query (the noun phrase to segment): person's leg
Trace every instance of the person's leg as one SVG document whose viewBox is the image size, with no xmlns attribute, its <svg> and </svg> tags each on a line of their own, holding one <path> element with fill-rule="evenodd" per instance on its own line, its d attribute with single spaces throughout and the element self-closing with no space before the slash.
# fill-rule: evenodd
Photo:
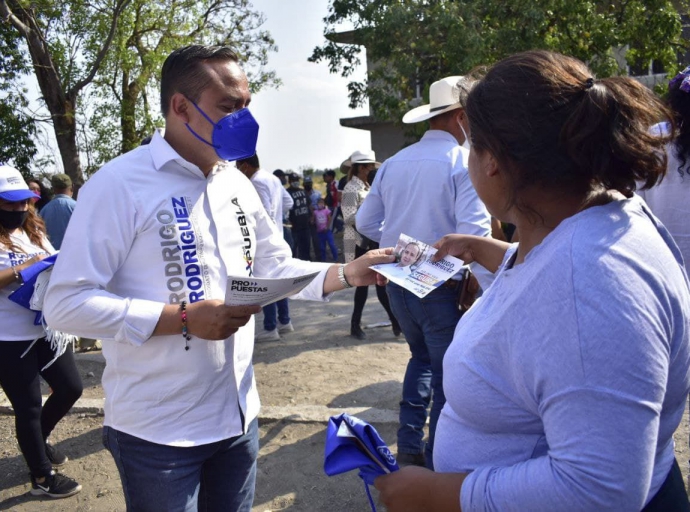
<svg viewBox="0 0 690 512">
<path fill-rule="evenodd" d="M 119 472 L 124 494 L 127 510 L 139 512 L 160 512 L 175 511 L 196 512 L 198 508 L 198 498 L 201 481 L 201 473 L 204 462 L 212 457 L 219 443 L 190 447 L 177 447 L 162 445 L 146 441 L 105 426 L 103 430 L 103 444 L 113 457 Z"/>
<path fill-rule="evenodd" d="M 285 325 L 290 323 L 291 321 L 289 314 L 289 310 L 288 299 L 282 299 L 276 302 L 275 304 L 277 308 L 278 318 L 280 324 Z"/>
<path fill-rule="evenodd" d="M 309 230 L 311 241 L 311 245 L 313 246 L 314 256 L 314 261 L 324 261 L 323 258 L 324 257 L 319 245 L 319 241 L 315 225 L 312 225 Z"/>
<path fill-rule="evenodd" d="M 330 248 L 334 263 L 338 261 L 338 252 L 337 247 L 335 243 L 333 232 L 331 229 L 326 232 L 326 239 Z M 325 259 L 325 247 L 323 251 Z"/>
<path fill-rule="evenodd" d="M 385 310 L 391 322 L 393 331 L 395 336 L 399 336 L 402 332 L 399 324 L 396 318 L 391 309 L 389 300 L 388 295 L 386 291 L 386 286 L 382 286 L 376 285 L 376 291 L 379 301 Z"/>
<path fill-rule="evenodd" d="M 295 247 L 291 229 L 285 226 L 283 228 L 283 233 L 284 239 L 290 247 L 294 258 L 295 256 L 296 258 Z"/>
<path fill-rule="evenodd" d="M 293 235 L 297 248 L 298 258 L 307 261 L 311 261 L 310 250 L 310 231 L 306 229 L 307 230 L 293 231 Z"/>
<path fill-rule="evenodd" d="M 259 446 L 258 421 L 256 418 L 248 425 L 247 434 L 221 442 L 219 447 L 211 458 L 203 464 L 201 478 L 201 486 L 198 499 L 200 512 L 226 511 L 231 512 L 251 512 L 254 496 Z"/>
<path fill-rule="evenodd" d="M 356 288 L 354 296 L 354 307 L 351 319 L 351 335 L 359 339 L 365 339 L 366 336 L 361 327 L 361 319 L 363 311 L 368 295 L 368 286 L 361 286 Z M 355 258 L 357 258 L 366 253 L 366 251 L 356 244 L 355 249 Z"/>
<path fill-rule="evenodd" d="M 443 389 L 443 359 L 447 349 L 452 341 L 456 326 L 462 315 L 456 304 L 457 291 L 448 289 L 442 287 L 432 292 L 422 299 L 417 299 L 424 313 L 419 316 L 425 344 L 431 367 L 431 378 L 432 402 L 429 417 L 429 435 L 425 450 L 427 467 L 433 470 L 433 461 L 432 457 L 436 426 L 442 409 L 445 403 L 445 397 Z"/>
<path fill-rule="evenodd" d="M 21 356 L 30 345 L 32 341 L 0 341 L 0 384 L 13 407 L 15 416 L 16 437 L 21 451 L 32 475 L 39 478 L 49 476 L 52 471 L 52 466 L 47 456 L 41 426 L 41 404 L 42 400 L 40 388 L 39 365 L 35 348 L 31 349 L 23 358 Z"/>
<path fill-rule="evenodd" d="M 326 250 L 327 236 L 327 232 L 318 232 L 317 234 L 319 245 L 319 249 L 321 257 L 320 261 L 325 262 L 326 260 Z"/>
<path fill-rule="evenodd" d="M 388 283 L 387 290 L 393 315 L 399 319 L 401 328 L 409 347 L 411 355 L 404 376 L 399 418 L 400 422 L 397 437 L 398 453 L 421 455 L 424 451 L 424 428 L 427 417 L 427 411 L 431 398 L 431 364 L 424 340 L 423 332 L 418 317 L 423 316 L 423 311 L 415 296 L 394 283 Z"/>
<path fill-rule="evenodd" d="M 272 303 L 262 308 L 264 316 L 263 322 L 264 330 L 268 331 L 272 331 L 276 329 L 277 325 L 276 315 L 277 313 L 277 307 L 276 303 Z"/>
<path fill-rule="evenodd" d="M 41 371 L 41 375 L 51 388 L 52 392 L 42 408 L 41 423 L 43 438 L 47 439 L 57 423 L 65 416 L 83 392 L 83 384 L 76 365 L 72 351 L 69 347 L 66 352 L 62 355 L 47 368 Z M 38 341 L 35 346 L 38 356 L 39 368 L 43 368 L 53 357 L 53 352 L 50 347 L 50 343 L 46 341 Z"/>
</svg>

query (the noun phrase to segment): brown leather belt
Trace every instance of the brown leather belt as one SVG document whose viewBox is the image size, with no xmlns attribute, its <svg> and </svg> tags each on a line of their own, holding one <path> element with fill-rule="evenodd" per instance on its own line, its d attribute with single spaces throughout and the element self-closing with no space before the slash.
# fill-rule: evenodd
<svg viewBox="0 0 690 512">
<path fill-rule="evenodd" d="M 461 289 L 463 280 L 459 280 L 449 279 L 443 283 L 442 287 L 453 290 L 454 291 L 458 291 Z"/>
</svg>

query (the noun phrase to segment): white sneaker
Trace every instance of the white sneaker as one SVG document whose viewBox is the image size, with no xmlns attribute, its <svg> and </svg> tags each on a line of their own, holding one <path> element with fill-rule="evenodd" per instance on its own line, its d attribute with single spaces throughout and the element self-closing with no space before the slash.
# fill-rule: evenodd
<svg viewBox="0 0 690 512">
<path fill-rule="evenodd" d="M 255 335 L 255 341 L 258 342 L 272 341 L 276 341 L 280 340 L 280 336 L 277 328 L 270 331 L 263 329 Z"/>
<path fill-rule="evenodd" d="M 278 328 L 277 328 L 279 333 L 292 332 L 294 331 L 294 328 L 291 322 L 291 321 L 286 324 L 279 323 Z"/>
</svg>

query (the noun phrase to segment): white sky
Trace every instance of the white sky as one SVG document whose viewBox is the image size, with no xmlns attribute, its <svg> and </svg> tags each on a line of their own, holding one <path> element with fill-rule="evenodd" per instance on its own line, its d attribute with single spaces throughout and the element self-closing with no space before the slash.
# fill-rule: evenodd
<svg viewBox="0 0 690 512">
<path fill-rule="evenodd" d="M 307 61 L 314 47 L 323 45 L 324 18 L 327 14 L 328 0 L 252 0 L 255 10 L 262 12 L 267 20 L 262 27 L 270 32 L 278 47 L 278 52 L 270 53 L 267 68 L 275 71 L 284 84 L 278 89 L 267 89 L 254 95 L 250 109 L 260 125 L 257 153 L 263 168 L 272 172 L 278 168 L 296 171 L 303 167 L 324 168 L 336 168 L 355 150 L 371 150 L 370 132 L 340 126 L 339 118 L 368 115 L 368 106 L 354 110 L 348 108 L 347 80 L 329 73 L 327 63 L 314 64 Z M 62 172 L 62 164 L 51 128 L 45 126 L 38 138 L 40 154 L 52 154 L 58 172 Z M 363 64 L 354 77 L 359 80 L 366 74 Z M 37 91 L 36 85 L 30 85 L 30 90 Z"/>
<path fill-rule="evenodd" d="M 324 17 L 327 13 L 328 0 L 252 0 L 255 9 L 263 12 L 266 18 L 265 28 L 271 33 L 278 47 L 278 52 L 270 55 L 268 67 L 276 71 L 283 84 L 278 90 L 272 89 L 259 92 L 253 97 L 250 109 L 260 125 L 260 131 L 257 152 L 263 169 L 271 171 L 277 168 L 297 170 L 303 166 L 318 168 L 335 168 L 355 150 L 371 150 L 370 132 L 340 126 L 339 118 L 368 115 L 368 108 L 348 109 L 347 80 L 329 73 L 327 63 L 314 64 L 307 61 L 314 47 L 323 45 Z M 364 77 L 366 65 L 362 65 L 357 78 Z"/>
</svg>

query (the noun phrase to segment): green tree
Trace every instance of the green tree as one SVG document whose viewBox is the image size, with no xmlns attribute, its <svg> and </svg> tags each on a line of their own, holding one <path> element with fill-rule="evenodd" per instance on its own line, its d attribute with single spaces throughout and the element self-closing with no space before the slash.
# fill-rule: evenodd
<svg viewBox="0 0 690 512">
<path fill-rule="evenodd" d="M 54 2 L 50 0 L 37 0 L 30 2 L 22 0 L 0 0 L 0 14 L 4 22 L 14 28 L 24 41 L 44 103 L 51 117 L 57 144 L 65 171 L 70 176 L 77 187 L 83 182 L 79 150 L 77 143 L 77 117 L 79 98 L 84 88 L 92 82 L 110 47 L 119 17 L 129 0 L 72 0 L 68 2 Z"/>
<path fill-rule="evenodd" d="M 676 65 L 679 53 L 686 49 L 686 43 L 681 37 L 681 21 L 679 12 L 688 13 L 688 0 L 627 0 L 623 1 L 579 0 L 332 0 L 324 20 L 327 42 L 313 51 L 309 61 L 327 63 L 331 72 L 348 78 L 360 64 L 364 47 L 369 64 L 368 79 L 349 82 L 350 107 L 354 108 L 369 100 L 374 115 L 382 119 L 397 119 L 410 107 L 409 100 L 427 91 L 430 83 L 444 76 L 462 74 L 479 65 L 489 65 L 512 53 L 535 48 L 555 50 L 587 61 L 599 77 L 625 73 L 616 52 L 633 64 L 657 61 L 668 69 Z M 345 21 L 355 28 L 347 34 L 337 34 L 338 27 Z"/>
<path fill-rule="evenodd" d="M 164 60 L 171 51 L 187 44 L 215 44 L 232 46 L 239 55 L 247 72 L 253 93 L 265 86 L 278 86 L 279 81 L 273 71 L 266 70 L 269 52 L 278 50 L 268 32 L 261 29 L 264 19 L 261 14 L 253 10 L 248 0 L 163 0 L 155 3 L 145 0 L 133 0 L 120 18 L 112 49 L 106 58 L 96 79 L 92 97 L 95 111 L 90 117 L 90 126 L 93 137 L 93 153 L 87 169 L 92 170 L 119 153 L 125 152 L 139 145 L 141 140 L 152 133 L 156 125 L 161 125 L 158 85 L 159 72 Z"/>
<path fill-rule="evenodd" d="M 2 128 L 0 132 L 0 164 L 8 164 L 12 165 L 24 173 L 27 178 L 30 174 L 28 170 L 37 150 L 34 140 L 36 133 L 35 120 L 24 111 L 27 105 L 25 97 L 26 92 L 21 85 L 21 78 L 27 74 L 29 70 L 22 57 L 19 39 L 16 34 L 5 25 L 0 25 L 0 124 Z"/>
</svg>

